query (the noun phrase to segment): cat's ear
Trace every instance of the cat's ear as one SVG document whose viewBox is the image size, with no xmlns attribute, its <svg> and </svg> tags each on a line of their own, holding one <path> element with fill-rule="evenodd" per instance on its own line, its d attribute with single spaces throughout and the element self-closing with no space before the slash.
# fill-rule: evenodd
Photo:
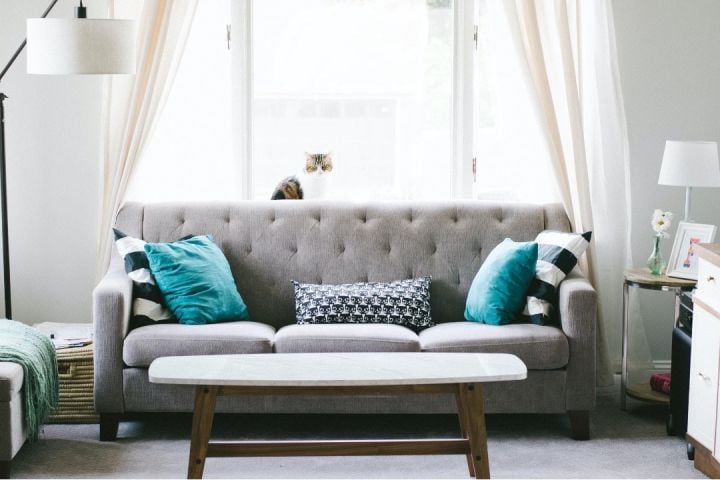
<svg viewBox="0 0 720 480">
<path fill-rule="evenodd" d="M 314 154 L 309 153 L 306 151 L 303 153 L 305 154 L 305 158 L 308 159 L 312 159 L 313 155 Z"/>
<path fill-rule="evenodd" d="M 331 160 L 333 156 L 333 152 L 331 151 L 329 151 L 325 156 L 326 158 Z"/>
</svg>

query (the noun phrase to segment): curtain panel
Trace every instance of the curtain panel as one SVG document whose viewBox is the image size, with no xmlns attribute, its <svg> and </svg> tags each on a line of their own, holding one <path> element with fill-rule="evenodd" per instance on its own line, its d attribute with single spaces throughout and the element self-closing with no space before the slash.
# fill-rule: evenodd
<svg viewBox="0 0 720 480">
<path fill-rule="evenodd" d="M 619 77 L 611 0 L 505 0 L 504 11 L 520 61 L 525 65 L 527 85 L 534 103 L 536 116 L 544 134 L 551 164 L 563 204 L 576 232 L 593 230 L 593 241 L 582 267 L 598 290 L 599 302 L 598 335 L 598 384 L 605 385 L 613 383 L 609 352 L 614 359 L 619 358 L 618 343 L 614 341 L 608 350 L 608 338 L 618 339 L 621 326 L 622 282 L 623 272 L 630 264 L 630 223 L 629 154 L 626 123 Z M 645 338 L 643 331 L 636 338 Z M 636 328 L 641 328 L 641 322 L 636 322 Z"/>
<path fill-rule="evenodd" d="M 139 159 L 151 136 L 157 119 L 171 88 L 188 36 L 197 5 L 197 0 L 124 0 L 110 2 L 110 18 L 133 18 L 137 23 L 137 66 L 135 75 L 124 77 L 116 76 L 107 78 L 104 85 L 102 161 L 101 172 L 101 206 L 99 230 L 97 277 L 102 276 L 107 268 L 112 248 L 112 224 L 125 196 L 129 183 Z"/>
</svg>

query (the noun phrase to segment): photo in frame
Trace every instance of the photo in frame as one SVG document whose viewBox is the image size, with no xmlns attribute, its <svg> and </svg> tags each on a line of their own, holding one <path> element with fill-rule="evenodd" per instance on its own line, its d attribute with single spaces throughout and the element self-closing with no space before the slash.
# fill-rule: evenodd
<svg viewBox="0 0 720 480">
<path fill-rule="evenodd" d="M 718 228 L 714 225 L 693 223 L 691 222 L 679 222 L 667 268 L 667 276 L 693 280 L 697 280 L 697 256 L 695 252 L 695 245 L 699 243 L 711 243 L 714 239 Z"/>
</svg>

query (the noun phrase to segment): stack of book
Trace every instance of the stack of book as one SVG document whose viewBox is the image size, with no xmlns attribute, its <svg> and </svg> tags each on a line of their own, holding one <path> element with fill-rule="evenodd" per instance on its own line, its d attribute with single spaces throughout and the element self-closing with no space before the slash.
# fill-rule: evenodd
<svg viewBox="0 0 720 480">
<path fill-rule="evenodd" d="M 88 323 L 66 323 L 44 322 L 33 326 L 42 333 L 46 335 L 51 339 L 57 350 L 76 347 L 81 347 L 92 343 L 92 324 Z"/>
</svg>

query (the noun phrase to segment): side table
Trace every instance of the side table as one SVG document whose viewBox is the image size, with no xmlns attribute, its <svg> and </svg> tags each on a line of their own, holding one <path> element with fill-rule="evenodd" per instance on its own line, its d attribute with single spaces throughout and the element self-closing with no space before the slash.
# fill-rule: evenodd
<svg viewBox="0 0 720 480">
<path fill-rule="evenodd" d="M 625 411 L 627 395 L 643 401 L 665 404 L 669 404 L 669 396 L 653 391 L 650 387 L 649 382 L 635 385 L 628 385 L 628 326 L 629 294 L 630 288 L 670 292 L 675 293 L 675 319 L 680 307 L 679 303 L 682 292 L 694 289 L 697 282 L 691 280 L 669 277 L 665 275 L 652 275 L 647 268 L 628 269 L 624 272 L 623 295 L 622 351 L 621 386 L 621 409 Z"/>
</svg>

